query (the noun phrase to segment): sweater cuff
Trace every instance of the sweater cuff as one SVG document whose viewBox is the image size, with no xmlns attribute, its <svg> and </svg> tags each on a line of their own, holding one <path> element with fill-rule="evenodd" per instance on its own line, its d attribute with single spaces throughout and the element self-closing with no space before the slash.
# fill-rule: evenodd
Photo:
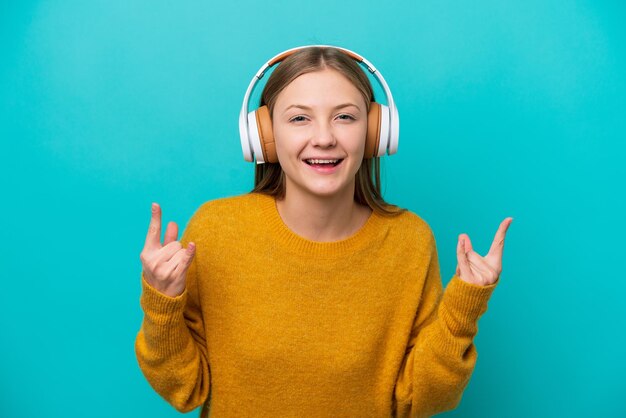
<svg viewBox="0 0 626 418">
<path fill-rule="evenodd" d="M 443 296 L 442 302 L 446 312 L 449 316 L 447 323 L 451 328 L 451 332 L 456 335 L 473 335 L 477 331 L 476 324 L 481 315 L 487 310 L 488 301 L 499 281 L 497 281 L 493 284 L 484 286 L 477 285 L 466 282 L 461 279 L 455 273 L 447 286 Z"/>
<path fill-rule="evenodd" d="M 146 316 L 154 323 L 158 325 L 169 325 L 177 322 L 183 319 L 183 313 L 187 298 L 187 289 L 184 290 L 182 294 L 175 297 L 168 296 L 160 292 L 151 286 L 146 280 L 142 271 L 141 275 L 142 287 L 142 293 L 140 299 L 141 306 Z"/>
</svg>

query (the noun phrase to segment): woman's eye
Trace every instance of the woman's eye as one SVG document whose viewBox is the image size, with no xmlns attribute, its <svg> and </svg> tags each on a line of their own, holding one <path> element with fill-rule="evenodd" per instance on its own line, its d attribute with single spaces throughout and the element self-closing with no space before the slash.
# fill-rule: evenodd
<svg viewBox="0 0 626 418">
<path fill-rule="evenodd" d="M 302 122 L 306 120 L 306 117 L 302 116 L 295 116 L 288 121 L 291 122 Z M 353 116 L 346 114 L 342 114 L 338 116 L 339 119 L 344 120 L 356 120 Z"/>
</svg>

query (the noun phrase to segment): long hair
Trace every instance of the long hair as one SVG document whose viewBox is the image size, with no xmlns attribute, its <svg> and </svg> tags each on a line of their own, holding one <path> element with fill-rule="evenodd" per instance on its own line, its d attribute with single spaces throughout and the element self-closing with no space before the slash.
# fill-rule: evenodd
<svg viewBox="0 0 626 418">
<path fill-rule="evenodd" d="M 329 68 L 336 70 L 348 79 L 362 94 L 366 102 L 367 113 L 374 98 L 373 90 L 367 76 L 354 59 L 337 49 L 330 47 L 308 47 L 297 51 L 280 63 L 269 77 L 261 96 L 260 106 L 267 105 L 271 119 L 278 94 L 290 83 L 300 75 Z M 364 158 L 355 177 L 354 199 L 357 203 L 368 206 L 375 212 L 382 215 L 396 215 L 405 210 L 384 201 L 381 191 L 380 170 L 380 157 Z M 255 179 L 255 185 L 252 191 L 267 194 L 282 200 L 285 195 L 285 175 L 279 163 L 256 164 Z"/>
</svg>

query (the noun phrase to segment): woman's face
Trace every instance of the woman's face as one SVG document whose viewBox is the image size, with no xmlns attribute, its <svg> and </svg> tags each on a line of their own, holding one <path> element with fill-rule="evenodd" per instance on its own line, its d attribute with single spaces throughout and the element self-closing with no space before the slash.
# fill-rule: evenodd
<svg viewBox="0 0 626 418">
<path fill-rule="evenodd" d="M 273 129 L 278 160 L 285 174 L 287 197 L 295 192 L 327 197 L 345 194 L 353 198 L 354 193 L 355 177 L 363 159 L 367 129 L 367 111 L 364 98 L 358 89 L 342 74 L 331 68 L 300 75 L 284 88 L 278 96 L 273 111 Z"/>
</svg>

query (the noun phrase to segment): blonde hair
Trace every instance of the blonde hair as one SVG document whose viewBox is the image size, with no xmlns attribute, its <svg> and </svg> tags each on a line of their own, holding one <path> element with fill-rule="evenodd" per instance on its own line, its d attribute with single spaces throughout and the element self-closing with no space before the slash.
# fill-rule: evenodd
<svg viewBox="0 0 626 418">
<path fill-rule="evenodd" d="M 308 47 L 297 51 L 280 63 L 269 77 L 261 96 L 260 106 L 267 105 L 271 120 L 278 94 L 290 83 L 300 75 L 329 68 L 337 71 L 347 78 L 361 93 L 365 100 L 367 111 L 370 107 L 370 102 L 374 101 L 374 93 L 368 78 L 353 58 L 349 57 L 338 49 L 330 47 Z M 384 201 L 381 191 L 380 172 L 380 157 L 364 158 L 355 177 L 355 186 L 354 199 L 357 203 L 368 206 L 375 212 L 382 215 L 396 215 L 405 210 Z M 282 200 L 285 195 L 285 182 L 284 173 L 279 163 L 256 164 L 255 179 L 255 185 L 252 191 L 267 194 Z"/>
</svg>

